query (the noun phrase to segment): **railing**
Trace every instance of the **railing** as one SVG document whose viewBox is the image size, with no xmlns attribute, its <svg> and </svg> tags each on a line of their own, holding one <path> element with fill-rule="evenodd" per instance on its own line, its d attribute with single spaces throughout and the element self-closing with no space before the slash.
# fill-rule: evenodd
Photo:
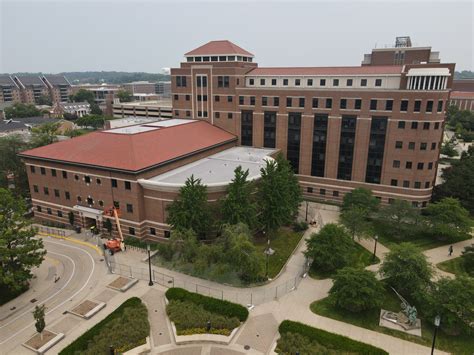
<svg viewBox="0 0 474 355">
<path fill-rule="evenodd" d="M 45 234 L 52 235 L 50 234 L 64 237 L 66 236 L 66 230 L 52 227 L 48 227 L 40 225 L 35 225 L 35 226 L 38 230 L 38 232 Z"/>
</svg>

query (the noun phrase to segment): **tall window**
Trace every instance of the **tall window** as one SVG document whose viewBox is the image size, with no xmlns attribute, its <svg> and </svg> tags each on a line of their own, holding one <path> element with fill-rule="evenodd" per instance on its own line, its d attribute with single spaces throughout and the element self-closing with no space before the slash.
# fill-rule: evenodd
<svg viewBox="0 0 474 355">
<path fill-rule="evenodd" d="M 380 184 L 383 159 L 384 155 L 384 151 L 386 132 L 388 119 L 385 117 L 373 117 L 371 123 L 371 128 L 369 142 L 369 146 L 367 162 L 366 173 L 366 182 Z"/>
<path fill-rule="evenodd" d="M 271 148 L 275 148 L 276 144 L 276 112 L 265 112 L 264 115 L 264 147 Z"/>
<path fill-rule="evenodd" d="M 354 148 L 355 139 L 356 123 L 357 121 L 355 116 L 342 116 L 341 128 L 340 143 L 339 152 L 338 167 L 337 178 L 345 180 L 351 180 L 352 175 L 352 171 Z"/>
<path fill-rule="evenodd" d="M 241 145 L 246 146 L 252 146 L 253 144 L 253 112 L 251 111 L 242 111 L 241 114 Z"/>
<path fill-rule="evenodd" d="M 313 142 L 312 152 L 312 156 L 311 175 L 316 176 L 323 177 L 325 168 L 326 142 L 327 137 L 328 119 L 328 114 L 316 114 L 314 117 Z"/>
<path fill-rule="evenodd" d="M 287 151 L 287 158 L 291 165 L 295 173 L 298 173 L 299 169 L 300 144 L 301 138 L 301 113 L 288 113 L 288 128 Z"/>
</svg>

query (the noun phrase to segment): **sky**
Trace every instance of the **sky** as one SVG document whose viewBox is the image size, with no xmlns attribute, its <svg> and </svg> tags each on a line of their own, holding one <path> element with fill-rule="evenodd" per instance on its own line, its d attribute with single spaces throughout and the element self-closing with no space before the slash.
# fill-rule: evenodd
<svg viewBox="0 0 474 355">
<path fill-rule="evenodd" d="M 335 0 L 331 1 L 204 1 L 84 0 L 45 1 L 41 0 L 0 0 L 0 73 L 27 72 L 55 73 L 69 71 L 140 71 L 158 73 L 165 67 L 178 67 L 184 53 L 211 40 L 227 39 L 253 53 L 260 66 L 321 66 L 360 65 L 364 53 L 370 53 L 372 48 L 393 45 L 396 36 L 410 36 L 414 45 L 431 46 L 434 51 L 439 51 L 442 62 L 455 62 L 457 70 L 474 70 L 473 36 L 474 1 L 452 1 L 439 2 L 426 0 L 366 1 Z"/>
</svg>

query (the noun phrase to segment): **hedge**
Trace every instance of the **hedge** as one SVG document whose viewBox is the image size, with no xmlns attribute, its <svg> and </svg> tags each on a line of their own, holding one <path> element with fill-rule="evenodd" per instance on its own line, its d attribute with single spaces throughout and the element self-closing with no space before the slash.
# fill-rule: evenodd
<svg viewBox="0 0 474 355">
<path fill-rule="evenodd" d="M 222 315 L 230 318 L 237 317 L 243 323 L 248 317 L 249 313 L 247 309 L 241 305 L 236 304 L 231 302 L 201 295 L 196 293 L 193 293 L 181 288 L 171 288 L 166 291 L 166 298 L 169 300 L 189 301 L 202 306 L 206 311 Z"/>
<path fill-rule="evenodd" d="M 332 349 L 360 353 L 360 354 L 383 355 L 381 354 L 388 355 L 388 352 L 374 346 L 356 341 L 343 336 L 332 333 L 319 329 L 311 327 L 302 323 L 285 320 L 279 325 L 279 334 L 290 333 L 294 333 L 299 334 L 328 348 Z"/>
<path fill-rule="evenodd" d="M 69 345 L 59 352 L 60 355 L 67 355 L 72 354 L 81 353 L 87 350 L 89 346 L 89 344 L 95 336 L 101 333 L 108 325 L 111 321 L 122 316 L 124 312 L 127 308 L 135 308 L 141 306 L 142 302 L 139 298 L 134 297 L 127 300 L 123 303 L 114 311 L 101 321 L 95 325 L 91 328 Z M 132 348 L 142 344 L 133 344 L 134 345 Z"/>
</svg>

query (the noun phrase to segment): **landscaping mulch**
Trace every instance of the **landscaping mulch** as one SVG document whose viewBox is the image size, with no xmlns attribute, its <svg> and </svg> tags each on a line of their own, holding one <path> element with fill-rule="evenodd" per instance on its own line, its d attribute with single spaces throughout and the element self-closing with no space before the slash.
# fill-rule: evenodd
<svg viewBox="0 0 474 355">
<path fill-rule="evenodd" d="M 84 316 L 98 305 L 99 303 L 93 301 L 87 300 L 86 300 L 71 310 L 72 313 L 78 314 L 82 316 Z"/>
<path fill-rule="evenodd" d="M 42 340 L 40 334 L 37 334 L 27 341 L 25 344 L 30 347 L 35 349 L 39 349 L 53 339 L 57 334 L 49 331 L 48 330 L 44 330 L 42 334 Z"/>
<path fill-rule="evenodd" d="M 124 277 L 119 277 L 116 279 L 107 286 L 114 288 L 119 289 L 120 289 L 128 284 L 131 280 L 131 279 Z"/>
</svg>

